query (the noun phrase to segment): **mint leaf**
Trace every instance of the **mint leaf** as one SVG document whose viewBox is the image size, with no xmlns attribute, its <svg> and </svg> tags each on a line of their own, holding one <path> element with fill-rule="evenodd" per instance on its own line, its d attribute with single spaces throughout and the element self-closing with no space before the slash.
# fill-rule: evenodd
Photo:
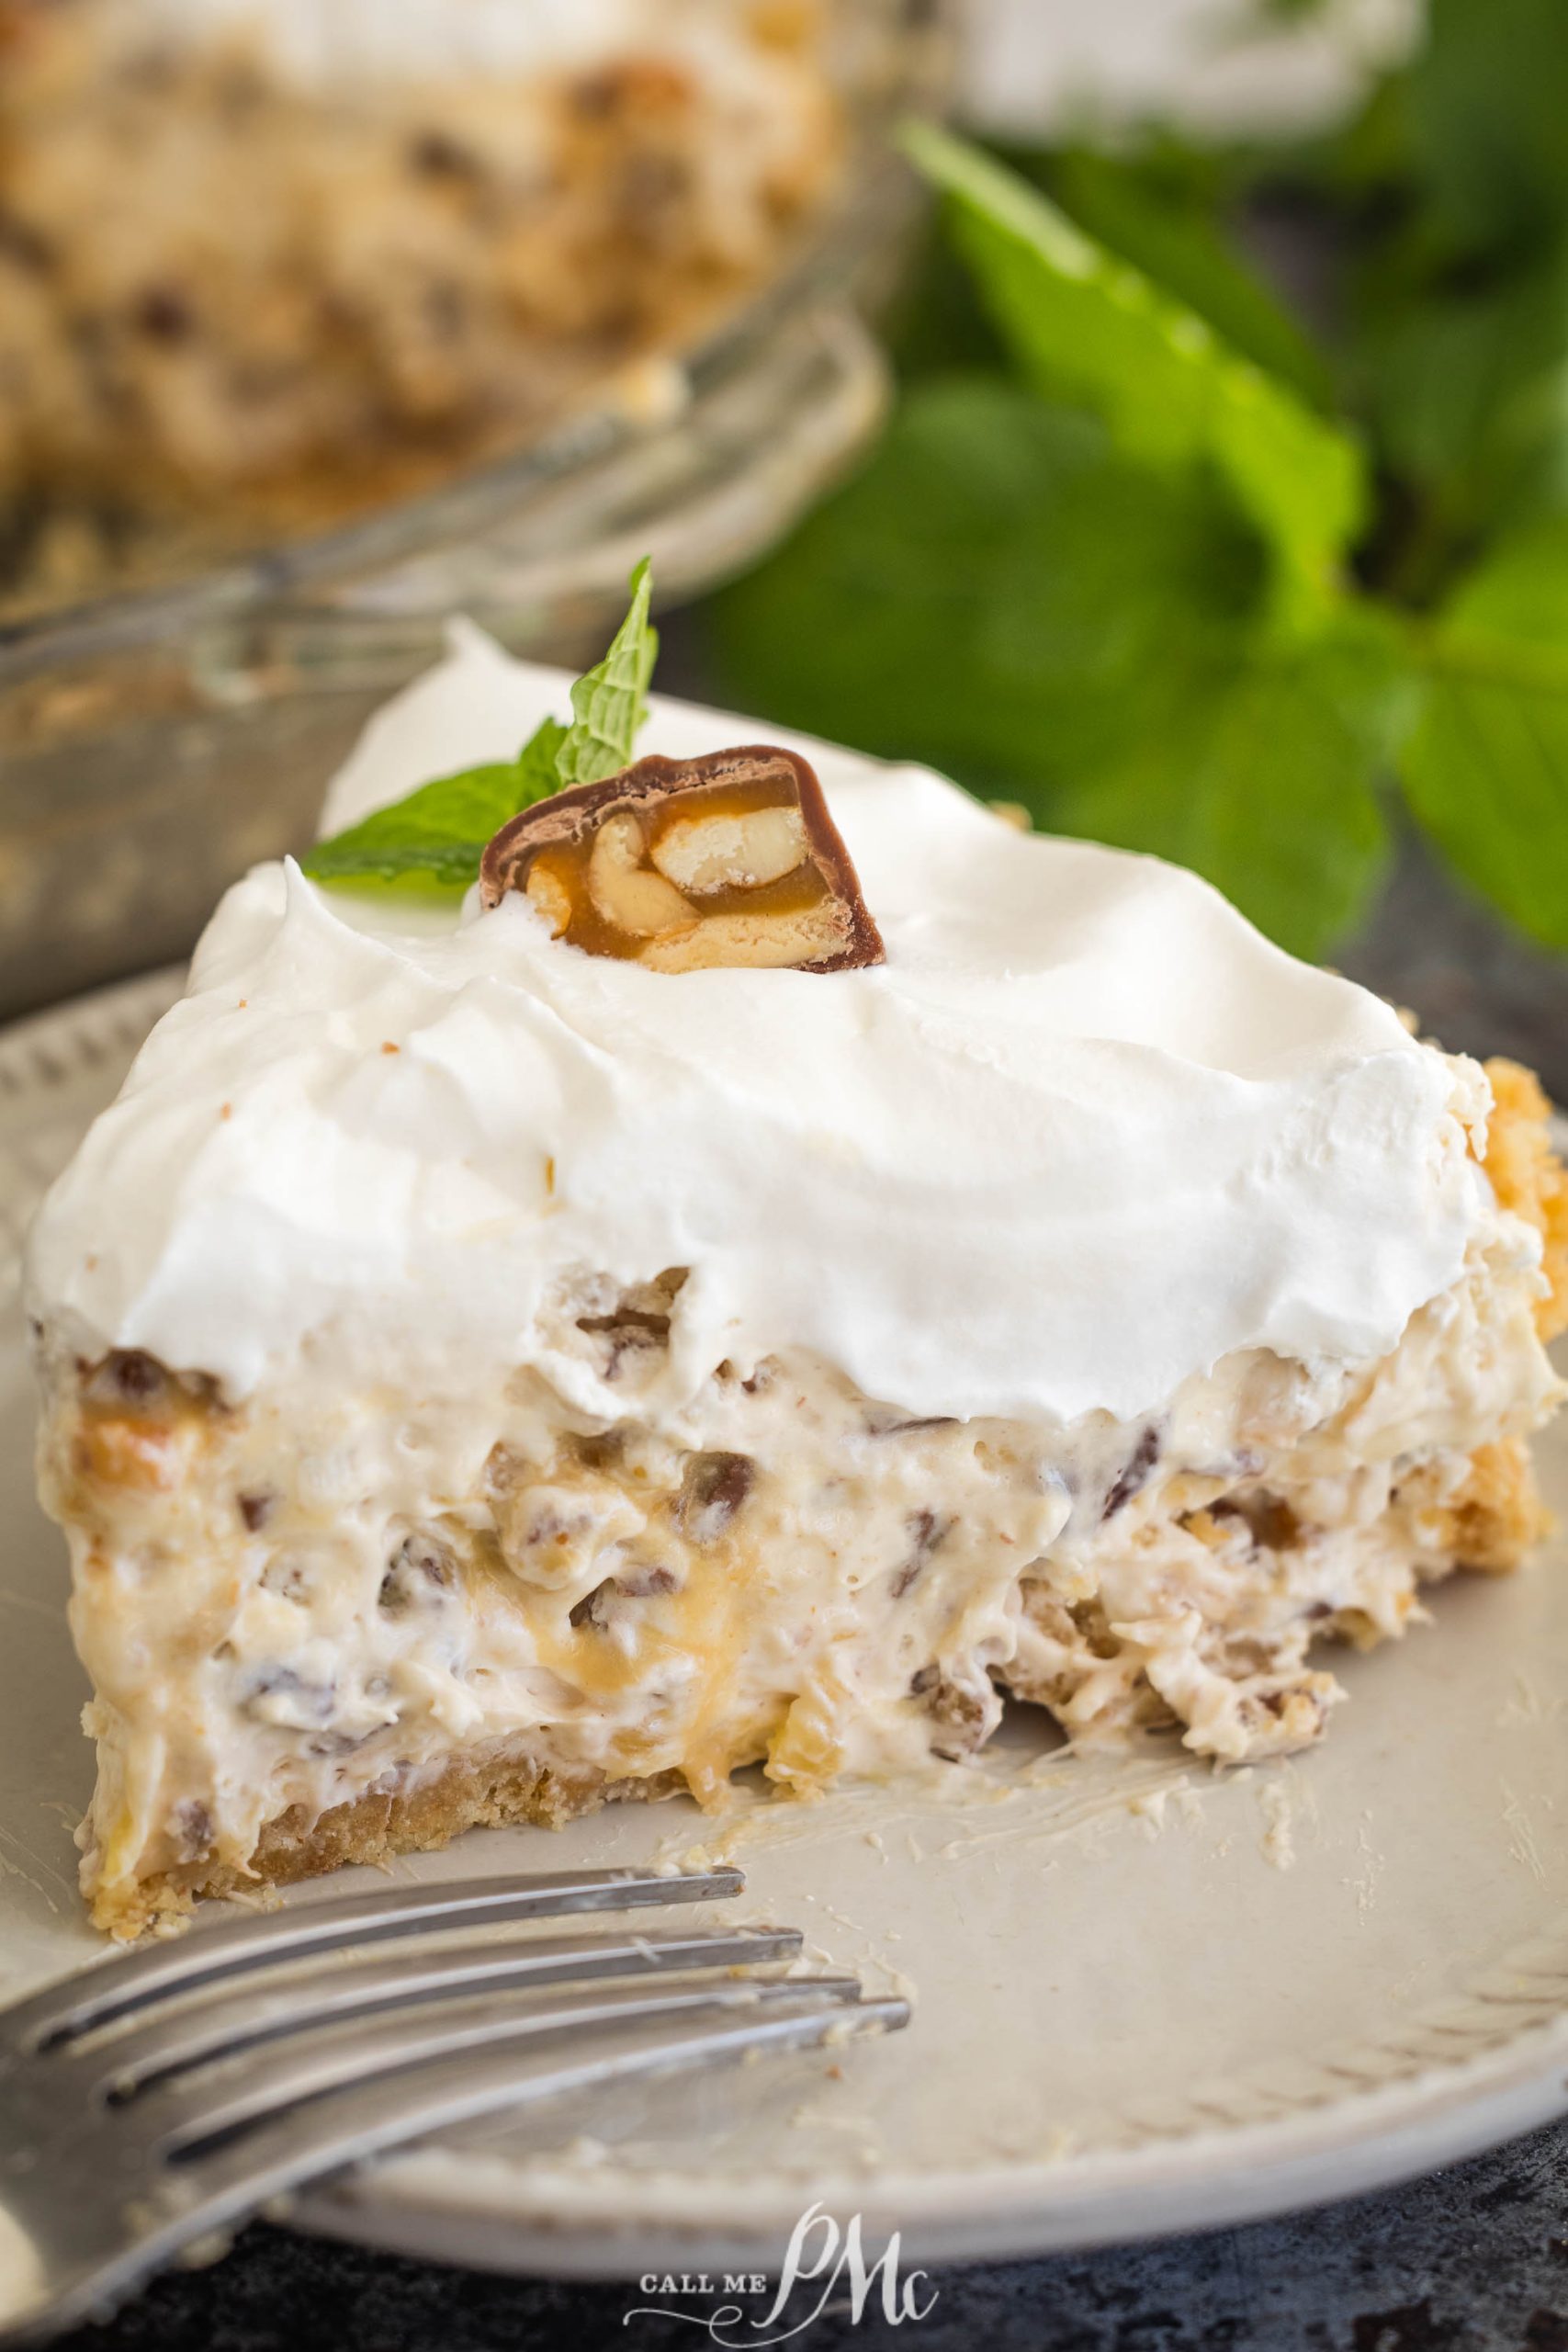
<svg viewBox="0 0 1568 2352">
<path fill-rule="evenodd" d="M 646 559 L 633 573 L 631 607 L 604 660 L 570 690 L 575 720 L 559 749 L 557 764 L 560 785 L 592 783 L 613 775 L 631 762 L 638 732 L 647 716 L 646 697 L 657 659 L 659 639 L 649 621 L 652 566 Z"/>
<path fill-rule="evenodd" d="M 1365 519 L 1367 487 L 1360 450 L 1349 434 L 1317 418 L 1295 395 L 1228 348 L 1196 313 L 1084 234 L 1049 200 L 978 150 L 930 125 L 917 123 L 905 133 L 908 151 L 925 175 L 952 198 L 958 238 L 998 324 L 1032 380 L 1048 396 L 1081 403 L 1102 414 L 1127 453 L 1168 469 L 1208 460 L 1221 473 L 1275 554 L 1280 606 L 1292 618 L 1307 618 L 1328 607 L 1343 559 Z"/>
<path fill-rule="evenodd" d="M 1235 196 L 1236 166 L 1224 157 L 1155 138 L 1133 152 L 1111 155 L 1080 146 L 1054 150 L 988 143 L 988 150 L 1057 203 L 1077 226 L 1197 312 L 1235 352 L 1291 386 L 1314 407 L 1327 407 L 1333 392 L 1331 369 L 1297 322 L 1243 258 L 1227 233 L 1225 215 Z M 891 340 L 896 365 L 905 379 L 958 369 L 1002 369 L 1007 357 L 997 330 L 984 312 L 974 276 L 936 225 L 892 313 Z"/>
<path fill-rule="evenodd" d="M 541 721 L 519 755 L 515 767 L 522 795 L 512 814 L 561 789 L 560 758 L 570 731 L 561 721 L 547 718 Z"/>
<path fill-rule="evenodd" d="M 1502 243 L 1528 240 L 1562 223 L 1568 211 L 1568 29 L 1560 0 L 1432 0 L 1425 41 L 1411 71 L 1409 117 L 1416 160 L 1438 216 L 1450 231 L 1466 239 Z"/>
<path fill-rule="evenodd" d="M 1157 729 L 1182 673 L 1253 625 L 1262 601 L 1266 565 L 1257 537 L 1208 481 L 1153 474 L 1122 459 L 1097 419 L 1055 409 L 996 379 L 960 378 L 923 384 L 908 397 L 863 474 L 811 516 L 777 557 L 716 601 L 712 628 L 725 684 L 739 706 L 886 756 L 923 758 L 977 788 L 1024 800 L 1048 822 L 1054 793 L 1148 723 Z"/>
<path fill-rule="evenodd" d="M 1420 492 L 1439 529 L 1427 529 L 1438 558 L 1499 518 L 1546 500 L 1561 503 L 1568 488 L 1568 254 L 1555 248 L 1475 290 L 1456 291 L 1438 282 L 1402 296 L 1373 286 L 1350 361 L 1388 465 Z M 1424 591 L 1428 582 L 1416 576 L 1406 584 Z"/>
<path fill-rule="evenodd" d="M 444 891 L 466 889 L 475 879 L 484 847 L 496 830 L 529 800 L 521 799 L 523 760 L 480 766 L 434 781 L 308 852 L 301 862 L 306 875 L 321 883 L 355 886 L 403 885 Z M 553 781 L 531 798 L 559 787 Z"/>
<path fill-rule="evenodd" d="M 1190 159 L 1156 153 L 1141 161 L 1075 148 L 1055 159 L 1047 188 L 1078 227 L 1199 315 L 1234 353 L 1292 389 L 1312 407 L 1323 407 L 1331 396 L 1330 370 L 1303 331 L 1230 244 L 1218 216 L 1221 192 L 1194 187 Z"/>
<path fill-rule="evenodd" d="M 1242 647 L 1190 681 L 1170 705 L 1161 738 L 1138 741 L 1053 802 L 1056 830 L 1164 856 L 1201 873 L 1280 944 L 1305 957 L 1320 957 L 1366 913 L 1386 862 L 1389 842 L 1377 781 L 1399 708 L 1404 673 L 1393 647 L 1371 634 L 1326 636 L 1292 648 Z"/>
<path fill-rule="evenodd" d="M 1419 720 L 1404 752 L 1402 772 L 1407 797 L 1419 821 L 1459 872 L 1524 930 L 1551 947 L 1568 948 L 1568 517 L 1559 514 L 1503 538 L 1447 607 L 1422 644 L 1428 682 Z"/>
<path fill-rule="evenodd" d="M 305 854 L 302 869 L 316 881 L 353 888 L 400 888 L 444 894 L 466 889 L 475 881 L 487 842 L 510 818 L 571 784 L 596 781 L 629 763 L 647 711 L 646 695 L 657 656 L 658 636 L 649 624 L 652 570 L 646 560 L 633 575 L 631 608 L 604 661 L 571 689 L 575 724 L 546 718 L 514 761 L 488 763 L 433 781 Z"/>
</svg>

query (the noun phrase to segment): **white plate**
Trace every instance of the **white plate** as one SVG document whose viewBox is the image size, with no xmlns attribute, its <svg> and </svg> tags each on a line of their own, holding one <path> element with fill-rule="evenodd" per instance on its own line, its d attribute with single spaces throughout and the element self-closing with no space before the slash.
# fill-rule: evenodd
<svg viewBox="0 0 1568 2352">
<path fill-rule="evenodd" d="M 724 1853 L 748 1866 L 749 1892 L 728 1913 L 798 1922 L 819 1954 L 914 1996 L 912 2028 L 888 2042 L 621 2094 L 561 2121 L 466 2135 L 309 2199 L 307 2225 L 401 2248 L 501 2267 L 581 2275 L 776 2267 L 793 2224 L 814 2198 L 922 2258 L 1016 2255 L 1236 2220 L 1392 2181 L 1519 2132 L 1568 2108 L 1568 1563 L 1558 1546 L 1514 1580 L 1459 1579 L 1436 1598 L 1435 1623 L 1393 1649 L 1337 1662 L 1353 1696 L 1320 1752 L 1277 1768 L 1217 1777 L 1164 1739 L 1114 1759 L 1054 1753 L 1038 1718 L 1020 1709 L 981 1770 L 951 1772 L 942 1793 L 849 1793 L 807 1808 L 739 1796 L 737 1815 L 715 1824 L 686 1803 L 615 1812 L 560 1833 L 487 1833 L 409 1867 L 421 1874 Z M 95 1942 L 77 1911 L 70 1828 L 89 1792 L 90 1758 L 74 1724 L 83 1687 L 63 1631 L 63 1549 L 30 1498 L 29 1396 L 15 1298 L 14 1232 L 175 985 L 164 976 L 115 989 L 0 1036 L 0 1498 L 8 1542 L 0 1575 L 0 1998 L 93 1957 Z M 1568 1440 L 1546 1448 L 1547 1484 L 1568 1504 Z"/>
</svg>

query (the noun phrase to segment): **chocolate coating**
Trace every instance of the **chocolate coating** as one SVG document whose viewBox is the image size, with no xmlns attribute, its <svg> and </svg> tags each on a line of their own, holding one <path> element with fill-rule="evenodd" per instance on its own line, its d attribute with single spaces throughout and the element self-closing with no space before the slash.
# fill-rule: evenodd
<svg viewBox="0 0 1568 2352">
<path fill-rule="evenodd" d="M 764 790 L 773 805 L 798 807 L 806 835 L 806 857 L 842 916 L 843 944 L 836 953 L 793 967 L 822 973 L 884 963 L 884 943 L 865 902 L 852 862 L 828 808 L 818 778 L 807 760 L 776 746 L 742 746 L 682 762 L 653 754 L 602 782 L 569 787 L 519 813 L 498 831 L 485 849 L 480 870 L 481 903 L 492 909 L 509 890 L 525 890 L 529 870 L 541 852 L 556 848 L 582 849 L 604 821 L 618 811 L 666 810 L 685 796 L 693 796 L 695 811 L 726 787 L 741 795 Z"/>
</svg>

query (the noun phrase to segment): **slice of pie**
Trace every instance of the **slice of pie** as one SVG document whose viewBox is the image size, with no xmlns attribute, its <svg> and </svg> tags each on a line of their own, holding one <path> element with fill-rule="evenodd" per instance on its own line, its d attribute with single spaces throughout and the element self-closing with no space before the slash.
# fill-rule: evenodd
<svg viewBox="0 0 1568 2352">
<path fill-rule="evenodd" d="M 291 865 L 258 867 L 219 907 L 178 1003 L 46 1203 L 32 1239 L 28 1284 L 44 1393 L 41 1487 L 68 1537 L 99 1767 L 83 1869 L 96 1919 L 119 1936 L 217 1892 L 439 1843 L 477 1823 L 557 1822 L 609 1800 L 688 1790 L 710 1806 L 748 1764 L 796 1795 L 971 1758 L 1011 1695 L 1040 1702 L 1077 1738 L 1174 1721 L 1192 1750 L 1231 1763 L 1312 1742 L 1340 1693 L 1313 1647 L 1400 1634 L 1451 1568 L 1511 1568 L 1542 1525 L 1525 1443 L 1562 1394 L 1543 1349 L 1568 1300 L 1568 1193 L 1528 1073 L 1444 1056 L 1369 993 L 1275 950 L 1203 882 L 1159 862 L 1022 833 L 940 778 L 798 744 L 757 747 L 746 723 L 660 703 L 644 763 L 517 818 L 463 903 L 318 888 Z M 369 730 L 330 811 L 343 824 L 462 761 L 502 761 L 562 703 L 562 683 L 468 636 Z"/>
</svg>

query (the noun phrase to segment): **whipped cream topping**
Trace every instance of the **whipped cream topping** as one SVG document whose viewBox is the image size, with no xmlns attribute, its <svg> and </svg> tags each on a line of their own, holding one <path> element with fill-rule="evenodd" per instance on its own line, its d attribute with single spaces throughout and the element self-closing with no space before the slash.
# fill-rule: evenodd
<svg viewBox="0 0 1568 2352">
<path fill-rule="evenodd" d="M 260 865 L 225 896 L 198 949 L 186 997 L 165 1017 L 40 1212 L 29 1251 L 30 1304 L 84 1353 L 140 1348 L 240 1397 L 311 1367 L 355 1385 L 461 1395 L 532 1366 L 574 1408 L 613 1421 L 628 1408 L 574 1344 L 583 1295 L 685 1267 L 659 1393 L 639 1388 L 635 1409 L 680 1415 L 722 1359 L 742 1371 L 783 1348 L 814 1351 L 873 1397 L 919 1414 L 1134 1418 L 1235 1350 L 1266 1349 L 1323 1367 L 1385 1353 L 1416 1308 L 1450 1285 L 1495 1211 L 1461 1124 L 1486 1109 L 1483 1073 L 1415 1041 L 1381 1001 L 1273 947 L 1205 883 L 1160 861 L 1015 831 L 951 784 L 923 770 L 884 766 L 713 712 L 657 699 L 642 747 L 689 755 L 771 733 L 812 755 L 888 948 L 886 967 L 828 976 L 736 969 L 668 977 L 565 948 L 515 895 L 487 914 L 316 889 L 292 864 Z M 375 719 L 331 793 L 329 829 L 465 762 L 508 755 L 545 714 L 567 710 L 567 677 L 512 662 L 471 629 L 456 630 L 450 658 Z"/>
</svg>

